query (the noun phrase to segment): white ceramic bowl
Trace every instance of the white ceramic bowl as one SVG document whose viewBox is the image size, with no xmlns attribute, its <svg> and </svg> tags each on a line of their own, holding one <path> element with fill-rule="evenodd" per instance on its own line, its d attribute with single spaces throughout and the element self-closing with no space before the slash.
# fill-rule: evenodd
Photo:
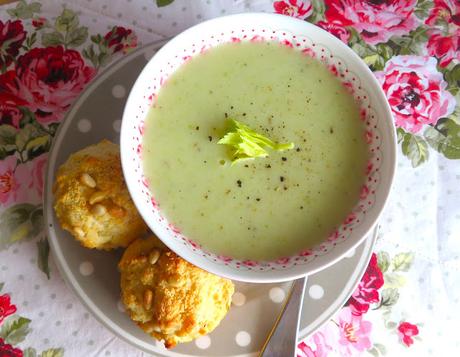
<svg viewBox="0 0 460 357">
<path fill-rule="evenodd" d="M 272 14 L 248 13 L 217 18 L 192 27 L 168 42 L 148 63 L 140 74 L 131 91 L 124 109 L 121 132 L 121 156 L 124 175 L 131 195 L 139 211 L 149 226 L 162 241 L 180 256 L 197 266 L 215 274 L 242 281 L 259 282 L 271 282 L 288 280 L 320 270 L 332 264 L 360 243 L 374 226 L 385 205 L 394 176 L 396 155 L 395 130 L 389 106 L 379 84 L 364 62 L 348 47 L 329 33 L 311 24 L 285 16 Z M 278 41 L 314 56 L 331 69 L 354 94 L 362 109 L 362 118 L 365 122 L 371 155 L 368 167 L 366 184 L 363 188 L 361 199 L 344 223 L 324 242 L 312 249 L 300 252 L 295 255 L 268 262 L 252 261 L 242 261 L 215 255 L 175 230 L 162 215 L 151 195 L 143 173 L 142 154 L 142 143 L 144 120 L 148 111 L 165 80 L 188 59 L 214 46 L 231 41 L 257 41 L 262 40 Z"/>
</svg>

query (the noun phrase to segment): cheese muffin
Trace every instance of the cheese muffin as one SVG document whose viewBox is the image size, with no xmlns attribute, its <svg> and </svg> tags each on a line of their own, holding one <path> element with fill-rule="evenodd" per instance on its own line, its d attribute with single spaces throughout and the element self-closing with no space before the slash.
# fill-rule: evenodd
<svg viewBox="0 0 460 357">
<path fill-rule="evenodd" d="M 54 207 L 56 215 L 61 224 L 62 228 L 68 231 L 85 247 L 107 250 L 120 247 L 126 247 L 132 241 L 147 232 L 147 227 L 137 211 L 135 206 L 131 199 L 124 181 L 121 166 L 119 151 L 119 146 L 107 140 L 103 140 L 99 143 L 85 148 L 71 155 L 67 161 L 59 168 L 53 189 L 54 195 Z"/>
<path fill-rule="evenodd" d="M 171 251 L 154 236 L 147 239 L 137 239 L 127 248 L 120 262 L 122 300 L 130 317 L 147 333 L 155 338 L 164 341 L 166 348 L 172 348 L 178 343 L 187 342 L 211 332 L 220 322 L 228 312 L 235 287 L 231 281 L 209 273 L 187 262 Z"/>
</svg>

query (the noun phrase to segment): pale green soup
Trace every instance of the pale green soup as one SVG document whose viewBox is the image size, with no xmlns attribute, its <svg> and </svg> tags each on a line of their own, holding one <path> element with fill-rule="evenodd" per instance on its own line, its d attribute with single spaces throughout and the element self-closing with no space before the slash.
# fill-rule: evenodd
<svg viewBox="0 0 460 357">
<path fill-rule="evenodd" d="M 364 175 L 368 151 L 358 107 L 353 98 L 323 64 L 293 49 L 273 43 L 234 43 L 222 45 L 192 59 L 171 76 L 159 93 L 156 104 L 148 114 L 143 145 L 144 168 L 152 193 L 166 218 L 181 230 L 184 235 L 199 243 L 208 251 L 241 259 L 272 259 L 292 254 L 313 246 L 322 241 L 345 219 L 359 199 L 359 193 L 365 179 Z M 282 152 L 269 151 L 270 157 L 241 162 L 232 166 L 228 146 L 216 144 L 224 134 L 227 122 L 226 117 L 233 118 L 275 141 L 295 143 L 295 149 Z"/>
</svg>

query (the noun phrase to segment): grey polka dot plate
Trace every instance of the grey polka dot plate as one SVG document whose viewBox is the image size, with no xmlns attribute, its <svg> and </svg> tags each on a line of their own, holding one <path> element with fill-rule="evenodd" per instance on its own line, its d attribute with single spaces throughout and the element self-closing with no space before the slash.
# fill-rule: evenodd
<svg viewBox="0 0 460 357">
<path fill-rule="evenodd" d="M 116 267 L 123 251 L 103 252 L 83 248 L 66 232 L 62 230 L 57 221 L 52 208 L 52 186 L 57 168 L 74 152 L 105 138 L 118 143 L 122 112 L 127 95 L 137 76 L 148 60 L 163 43 L 153 43 L 134 52 L 117 62 L 97 77 L 75 103 L 60 128 L 49 156 L 45 200 L 45 215 L 52 252 L 63 277 L 83 303 L 101 323 L 117 335 L 140 349 L 158 356 L 252 356 L 257 354 L 282 307 L 291 283 L 263 284 L 237 283 L 230 312 L 218 327 L 212 333 L 193 342 L 183 344 L 169 351 L 137 327 L 124 312 L 120 299 L 119 274 Z M 330 318 L 346 301 L 359 281 L 369 261 L 376 235 L 375 230 L 352 254 L 330 267 L 309 277 L 302 312 L 299 337 L 303 339 L 314 331 Z"/>
</svg>

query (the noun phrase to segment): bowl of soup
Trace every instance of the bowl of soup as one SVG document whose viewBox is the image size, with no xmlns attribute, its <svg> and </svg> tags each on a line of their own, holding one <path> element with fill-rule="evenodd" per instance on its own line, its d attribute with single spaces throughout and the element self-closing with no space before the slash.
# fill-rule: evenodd
<svg viewBox="0 0 460 357">
<path fill-rule="evenodd" d="M 213 19 L 190 28 L 169 41 L 146 65 L 133 86 L 124 109 L 121 132 L 121 159 L 126 183 L 137 208 L 153 232 L 170 248 L 189 262 L 210 272 L 236 280 L 254 282 L 271 282 L 288 280 L 323 269 L 338 260 L 359 244 L 375 225 L 388 197 L 395 170 L 395 132 L 390 109 L 378 82 L 362 60 L 338 39 L 314 25 L 285 16 L 272 14 L 240 14 Z"/>
</svg>

